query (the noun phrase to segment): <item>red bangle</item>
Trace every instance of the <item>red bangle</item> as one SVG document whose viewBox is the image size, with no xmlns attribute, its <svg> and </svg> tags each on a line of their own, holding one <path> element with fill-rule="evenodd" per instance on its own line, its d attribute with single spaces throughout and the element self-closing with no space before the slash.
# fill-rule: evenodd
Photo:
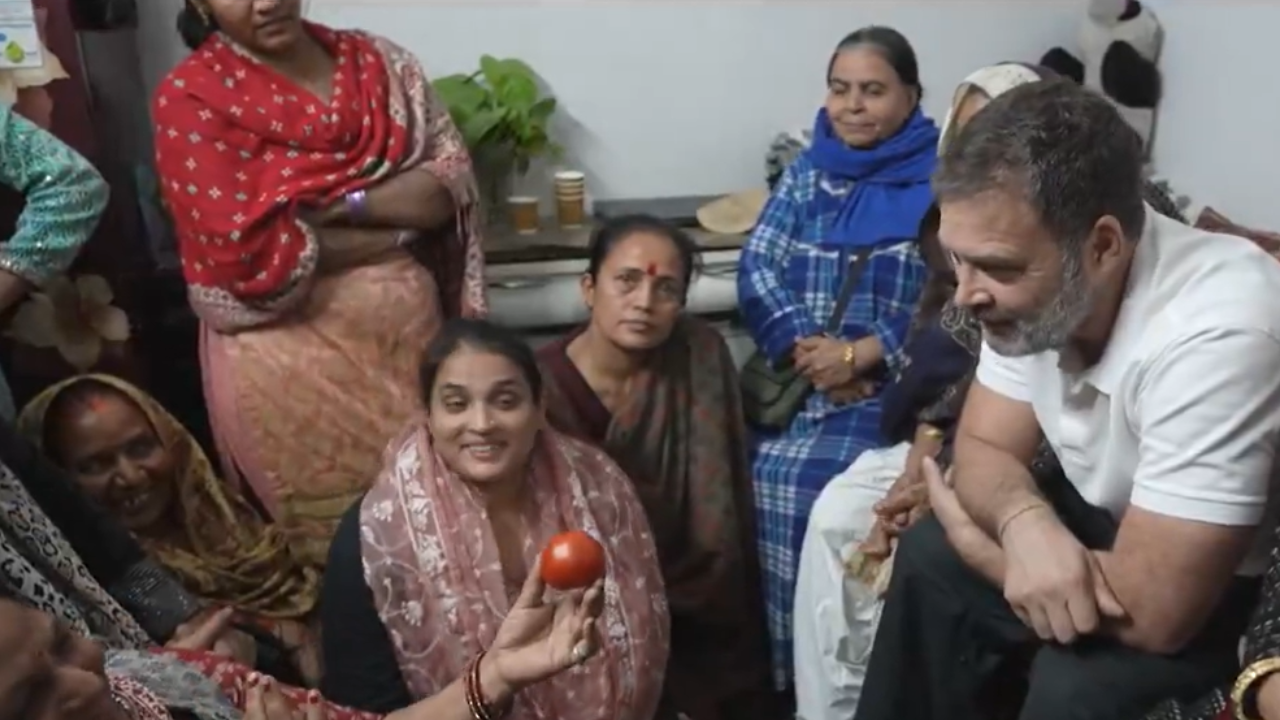
<svg viewBox="0 0 1280 720">
<path fill-rule="evenodd" d="M 484 699 L 480 684 L 480 664 L 485 655 L 485 651 L 481 651 L 473 660 L 465 672 L 464 683 L 466 701 L 473 720 L 495 720 L 491 709 Z"/>
</svg>

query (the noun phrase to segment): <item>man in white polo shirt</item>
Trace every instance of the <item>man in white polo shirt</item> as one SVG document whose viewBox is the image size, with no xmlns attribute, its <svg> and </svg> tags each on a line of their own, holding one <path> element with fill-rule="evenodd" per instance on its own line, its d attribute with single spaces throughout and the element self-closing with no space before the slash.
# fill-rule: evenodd
<svg viewBox="0 0 1280 720">
<path fill-rule="evenodd" d="M 934 516 L 902 536 L 856 719 L 861 720 L 963 720 L 985 717 L 976 707 L 984 684 L 1013 660 L 1029 661 L 1028 691 L 1019 717 L 1028 720 L 1135 720 L 1164 697 L 1193 697 L 1234 677 L 1237 641 L 1253 602 L 1274 520 L 1267 510 L 1280 434 L 1280 264 L 1244 239 L 1206 233 L 1161 217 L 1142 203 L 1142 145 L 1108 101 L 1067 81 L 1046 81 L 1007 91 L 979 113 L 944 155 L 934 183 L 941 211 L 940 239 L 958 270 L 957 303 L 972 311 L 983 324 L 985 345 L 958 431 L 950 474 L 929 473 Z M 1065 477 L 1059 485 L 1037 486 L 1027 468 L 1042 435 L 1058 454 Z"/>
</svg>

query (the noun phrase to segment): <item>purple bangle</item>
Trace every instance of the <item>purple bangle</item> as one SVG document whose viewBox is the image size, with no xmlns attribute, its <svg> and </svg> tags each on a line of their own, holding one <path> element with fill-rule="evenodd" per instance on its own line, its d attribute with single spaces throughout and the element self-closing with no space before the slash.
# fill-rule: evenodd
<svg viewBox="0 0 1280 720">
<path fill-rule="evenodd" d="M 344 201 L 346 212 L 349 218 L 358 222 L 365 220 L 367 216 L 367 203 L 366 205 L 367 194 L 365 190 L 361 189 L 347 193 L 344 197 Z"/>
</svg>

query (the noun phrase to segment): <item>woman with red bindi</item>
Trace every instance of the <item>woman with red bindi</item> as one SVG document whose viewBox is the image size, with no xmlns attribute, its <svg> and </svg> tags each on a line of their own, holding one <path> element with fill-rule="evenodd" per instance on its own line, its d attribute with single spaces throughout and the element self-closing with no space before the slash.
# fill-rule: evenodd
<svg viewBox="0 0 1280 720">
<path fill-rule="evenodd" d="M 614 218 L 597 229 L 590 243 L 588 268 L 581 278 L 582 295 L 590 314 L 587 323 L 538 352 L 547 382 L 546 416 L 555 427 L 601 446 L 625 471 L 637 489 L 656 539 L 672 618 L 671 652 L 666 675 L 666 703 L 696 720 L 783 717 L 767 679 L 769 669 L 758 561 L 754 541 L 754 501 L 735 365 L 721 336 L 703 321 L 685 312 L 686 299 L 701 256 L 689 235 L 648 215 Z"/>
<path fill-rule="evenodd" d="M 156 561 L 179 579 L 188 591 L 214 605 L 235 609 L 244 626 L 262 637 L 258 648 L 245 651 L 264 664 L 259 668 L 305 684 L 319 680 L 318 650 L 306 625 L 319 592 L 319 572 L 295 560 L 280 530 L 263 519 L 238 491 L 220 479 L 194 437 L 151 396 L 126 381 L 103 374 L 73 377 L 44 391 L 24 408 L 18 419 L 19 429 L 71 475 L 81 491 L 118 520 Z"/>
</svg>

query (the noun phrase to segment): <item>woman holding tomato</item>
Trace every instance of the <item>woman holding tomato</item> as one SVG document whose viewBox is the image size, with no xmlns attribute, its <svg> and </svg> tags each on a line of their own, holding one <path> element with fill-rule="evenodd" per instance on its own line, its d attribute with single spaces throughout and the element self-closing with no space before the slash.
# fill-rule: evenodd
<svg viewBox="0 0 1280 720">
<path fill-rule="evenodd" d="M 698 248 L 687 234 L 656 218 L 640 215 L 613 219 L 598 228 L 589 246 L 589 263 L 580 283 L 591 317 L 584 326 L 538 351 L 547 381 L 547 413 L 551 425 L 602 447 L 626 472 L 642 501 L 656 541 L 672 616 L 672 647 L 666 675 L 665 697 L 673 708 L 695 720 L 767 720 L 784 717 L 778 695 L 770 689 L 768 646 L 754 530 L 754 500 L 736 368 L 724 341 L 713 328 L 684 312 L 686 294 L 696 270 Z"/>
<path fill-rule="evenodd" d="M 532 571 L 572 596 L 601 587 L 604 601 L 598 617 L 585 625 L 583 642 L 599 651 L 578 653 L 569 669 L 519 692 L 500 708 L 487 696 L 473 709 L 473 720 L 489 720 L 504 711 L 510 720 L 651 720 L 657 712 L 668 655 L 669 616 L 655 547 L 640 501 L 621 470 L 600 450 L 545 427 L 542 380 L 533 352 L 514 334 L 481 320 L 452 320 L 428 350 L 420 374 L 427 415 L 390 444 L 381 475 L 364 499 L 344 515 L 334 540 L 320 601 L 325 672 L 321 690 L 333 701 L 359 709 L 387 713 L 434 694 L 470 673 L 494 673 L 493 660 L 486 652 Z M 573 531 L 608 540 L 601 577 L 600 544 Z"/>
</svg>

